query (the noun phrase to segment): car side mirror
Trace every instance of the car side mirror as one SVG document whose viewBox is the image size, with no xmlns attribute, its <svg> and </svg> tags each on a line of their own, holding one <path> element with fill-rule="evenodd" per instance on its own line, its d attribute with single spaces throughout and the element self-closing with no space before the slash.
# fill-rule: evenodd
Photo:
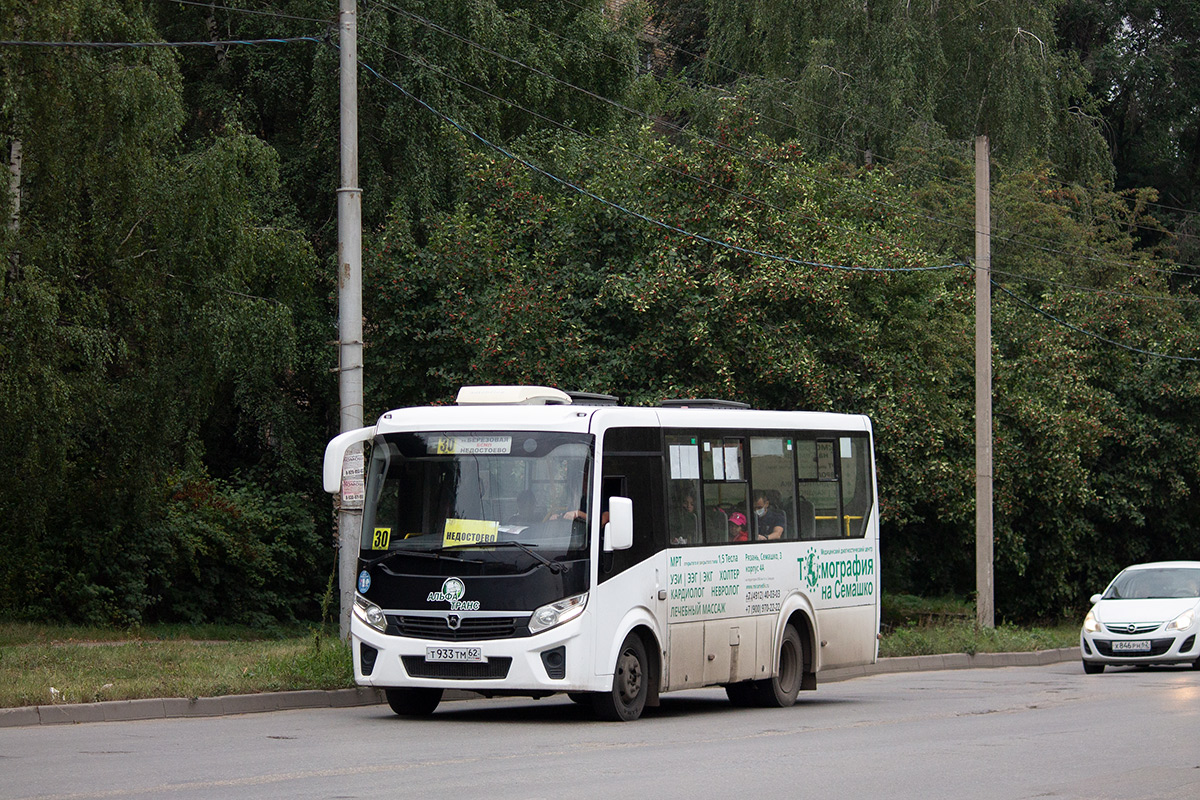
<svg viewBox="0 0 1200 800">
<path fill-rule="evenodd" d="M 609 502 L 609 520 L 604 529 L 604 552 L 630 549 L 633 544 L 633 504 L 631 499 L 622 497 L 610 497 Z"/>
<path fill-rule="evenodd" d="M 1091 596 L 1090 601 L 1089 601 L 1091 605 L 1095 605 L 1103 598 L 1103 594 L 1095 594 Z"/>
</svg>

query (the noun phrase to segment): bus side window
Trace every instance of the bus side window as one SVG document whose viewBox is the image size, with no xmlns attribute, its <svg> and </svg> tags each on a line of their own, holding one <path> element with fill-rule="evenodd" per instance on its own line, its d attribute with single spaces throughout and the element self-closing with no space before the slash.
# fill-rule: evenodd
<svg viewBox="0 0 1200 800">
<path fill-rule="evenodd" d="M 701 541 L 700 516 L 701 512 L 699 452 L 696 437 L 689 435 L 667 435 L 665 439 L 667 451 L 668 481 L 668 514 L 669 540 L 671 545 L 695 544 Z"/>
<path fill-rule="evenodd" d="M 837 442 L 829 439 L 800 439 L 796 441 L 797 459 L 798 499 L 797 506 L 802 512 L 800 520 L 801 538 L 836 538 L 845 536 L 838 479 Z M 812 522 L 811 530 L 806 529 L 809 518 Z M 811 505 L 812 515 L 808 516 L 809 510 L 805 503 Z"/>
<path fill-rule="evenodd" d="M 848 537 L 861 537 L 865 535 L 866 519 L 873 505 L 872 488 L 869 477 L 870 469 L 869 439 L 865 435 L 853 436 L 840 439 L 841 458 L 842 501 L 844 518 L 843 534 Z"/>
<path fill-rule="evenodd" d="M 793 439 L 789 436 L 772 437 L 756 437 L 750 439 L 751 469 L 751 496 L 756 504 L 760 495 L 766 499 L 768 506 L 766 513 L 757 520 L 750 520 L 757 530 L 759 521 L 765 518 L 779 519 L 778 514 L 782 515 L 783 531 L 781 539 L 796 539 L 797 511 L 795 496 L 795 472 Z"/>
<path fill-rule="evenodd" d="M 750 510 L 747 477 L 744 462 L 745 440 L 739 437 L 723 437 L 719 438 L 706 438 L 701 441 L 701 475 L 703 483 L 704 527 L 704 541 L 709 544 L 724 543 L 730 541 L 729 519 L 734 512 L 749 516 Z"/>
</svg>

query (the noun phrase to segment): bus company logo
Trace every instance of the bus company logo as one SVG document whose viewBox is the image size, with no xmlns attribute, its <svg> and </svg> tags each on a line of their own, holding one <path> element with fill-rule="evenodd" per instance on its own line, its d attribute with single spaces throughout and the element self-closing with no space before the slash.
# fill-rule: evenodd
<svg viewBox="0 0 1200 800">
<path fill-rule="evenodd" d="M 430 592 L 427 597 L 427 602 L 448 602 L 452 611 L 468 611 L 479 610 L 480 606 L 479 601 L 463 601 L 466 591 L 466 587 L 462 580 L 456 577 L 452 577 L 445 580 L 440 591 L 436 592 Z"/>
<path fill-rule="evenodd" d="M 813 550 L 799 560 L 801 574 L 805 581 L 806 585 L 809 590 L 815 589 L 819 581 L 819 565 L 817 552 Z"/>
<path fill-rule="evenodd" d="M 798 559 L 801 575 L 809 591 L 820 589 L 822 600 L 874 596 L 875 560 L 868 547 L 849 550 L 844 549 L 825 553 L 823 559 L 816 549 Z"/>
</svg>

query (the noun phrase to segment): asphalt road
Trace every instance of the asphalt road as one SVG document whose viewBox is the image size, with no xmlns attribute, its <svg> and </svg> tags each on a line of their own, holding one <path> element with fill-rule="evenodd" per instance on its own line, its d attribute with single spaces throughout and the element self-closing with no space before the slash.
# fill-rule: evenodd
<svg viewBox="0 0 1200 800">
<path fill-rule="evenodd" d="M 600 723 L 565 698 L 484 700 L 444 703 L 432 718 L 415 721 L 393 717 L 385 706 L 301 710 L 237 716 L 0 728 L 0 798 L 405 798 L 735 798 L 751 800 L 774 798 L 1078 798 L 1086 800 L 1200 798 L 1200 671 L 1187 669 L 1113 670 L 1085 677 L 1077 661 L 1043 666 L 880 674 L 824 685 L 788 710 L 737 709 L 717 689 L 665 695 L 662 707 L 633 723 Z"/>
</svg>

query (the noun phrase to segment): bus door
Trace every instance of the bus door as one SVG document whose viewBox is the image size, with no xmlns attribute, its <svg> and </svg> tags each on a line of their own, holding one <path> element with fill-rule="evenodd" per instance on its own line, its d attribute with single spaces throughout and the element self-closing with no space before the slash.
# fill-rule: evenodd
<svg viewBox="0 0 1200 800">
<path fill-rule="evenodd" d="M 644 604 L 654 616 L 665 647 L 667 601 L 666 597 L 667 581 L 665 557 L 666 527 L 660 431 L 655 428 L 613 428 L 605 432 L 601 465 L 601 513 L 606 510 L 608 497 L 621 496 L 631 499 L 633 505 L 634 543 L 631 549 L 605 553 L 601 546 L 598 569 L 598 582 L 601 586 L 610 581 L 620 581 L 622 597 L 627 597 L 629 605 Z"/>
</svg>

